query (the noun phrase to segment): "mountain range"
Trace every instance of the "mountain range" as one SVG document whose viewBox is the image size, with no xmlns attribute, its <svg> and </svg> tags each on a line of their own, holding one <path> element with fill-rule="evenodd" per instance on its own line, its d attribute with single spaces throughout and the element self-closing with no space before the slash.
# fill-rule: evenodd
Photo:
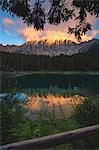
<svg viewBox="0 0 99 150">
<path fill-rule="evenodd" d="M 65 41 L 59 40 L 61 41 L 56 40 L 54 43 L 50 44 L 47 40 L 43 40 L 38 42 L 37 41 L 33 41 L 25 43 L 24 44 L 20 46 L 14 45 L 10 45 L 2 46 L 4 45 L 0 44 L 0 51 L 2 52 L 17 53 L 22 54 L 39 55 L 48 55 L 52 57 L 53 56 L 57 56 L 61 55 L 61 54 L 70 56 L 75 54 L 84 53 L 99 53 L 99 39 L 93 39 L 87 42 L 76 43 L 72 41 L 68 40 L 63 40 Z"/>
</svg>

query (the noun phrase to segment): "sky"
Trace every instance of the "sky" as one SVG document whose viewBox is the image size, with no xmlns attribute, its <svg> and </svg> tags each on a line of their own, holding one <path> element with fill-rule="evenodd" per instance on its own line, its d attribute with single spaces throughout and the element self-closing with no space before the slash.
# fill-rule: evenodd
<svg viewBox="0 0 99 150">
<path fill-rule="evenodd" d="M 56 26 L 47 24 L 45 25 L 45 29 L 42 31 L 36 31 L 33 27 L 33 26 L 30 27 L 25 24 L 22 20 L 15 16 L 13 18 L 9 13 L 1 11 L 0 12 L 0 44 L 7 45 L 7 44 L 12 45 L 12 44 L 17 45 L 21 45 L 26 42 L 28 41 L 32 41 L 37 40 L 37 41 L 41 40 L 48 39 L 49 42 L 54 42 L 56 40 L 65 40 L 65 39 L 74 41 L 76 42 L 74 35 L 70 34 L 68 34 L 68 28 L 69 26 L 72 27 L 76 24 L 75 23 L 73 20 L 71 20 L 67 23 L 61 23 L 60 25 Z M 96 19 L 94 16 L 90 16 L 90 14 L 88 14 L 87 21 L 89 21 L 93 26 L 92 30 L 88 32 L 85 36 L 82 37 L 82 41 L 87 41 L 92 39 L 95 38 L 99 39 L 99 18 Z"/>
</svg>

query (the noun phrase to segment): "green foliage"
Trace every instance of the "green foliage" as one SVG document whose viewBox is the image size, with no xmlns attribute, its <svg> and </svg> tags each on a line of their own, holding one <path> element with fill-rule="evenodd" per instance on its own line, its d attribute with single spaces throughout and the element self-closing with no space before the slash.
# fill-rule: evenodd
<svg viewBox="0 0 99 150">
<path fill-rule="evenodd" d="M 24 116 L 24 110 L 22 108 L 22 103 L 19 102 L 21 101 L 15 100 L 14 101 L 11 95 L 9 95 L 5 97 L 0 101 L 1 110 L 0 113 L 1 125 L 0 123 L 1 138 L 1 142 L 2 144 L 16 141 L 22 138 L 19 137 L 23 137 L 24 140 L 24 135 L 22 135 L 23 133 L 21 131 L 25 125 L 25 127 L 26 131 L 30 123 L 28 118 Z M 11 132 L 14 130 L 16 130 L 18 132 L 20 136 L 17 138 L 13 138 L 15 137 L 13 133 Z M 26 137 L 27 137 L 26 133 L 25 136 Z"/>
<path fill-rule="evenodd" d="M 24 118 L 20 118 L 24 121 L 20 121 L 22 122 L 18 125 L 18 124 L 17 122 L 18 127 L 12 128 L 11 127 L 10 134 L 11 138 L 15 140 L 13 141 L 20 141 L 34 137 L 33 136 L 33 125 L 31 120 L 25 118 L 25 120 L 22 119 Z"/>
<path fill-rule="evenodd" d="M 1 107 L 0 117 L 1 121 L 0 129 L 1 133 L 1 140 L 0 138 L 1 144 L 3 144 L 10 143 L 23 140 L 32 138 L 45 136 L 57 133 L 75 129 L 79 128 L 83 126 L 87 126 L 93 124 L 99 123 L 99 102 L 96 102 L 98 101 L 91 98 L 84 101 L 84 103 L 76 106 L 75 111 L 72 117 L 68 118 L 64 117 L 59 119 L 54 115 L 50 113 L 49 112 L 48 110 L 44 112 L 41 112 L 39 116 L 36 120 L 33 121 L 26 117 L 26 112 L 23 108 L 23 103 L 17 100 L 13 100 L 13 95 L 9 95 L 5 97 L 0 101 Z M 74 149 L 90 149 L 90 147 L 94 149 L 99 147 L 99 143 L 98 141 L 99 137 L 99 133 L 95 133 L 92 137 L 86 137 L 85 139 L 81 140 L 79 140 L 70 144 L 62 145 L 50 149 L 50 150 L 59 149 L 65 150 L 66 148 L 67 150 Z"/>
<path fill-rule="evenodd" d="M 93 97 L 89 97 L 88 99 L 87 97 L 83 103 L 76 106 L 73 116 L 72 116 L 74 120 L 78 122 L 82 128 L 82 126 L 87 126 L 92 125 L 99 124 L 99 99 L 94 99 Z M 99 148 L 99 131 L 97 132 L 93 134 L 95 135 L 87 137 L 81 141 L 84 143 L 82 144 L 85 145 L 85 148 L 91 149 L 89 148 L 94 149 Z"/>
<path fill-rule="evenodd" d="M 47 149 L 50 150 L 73 150 L 73 148 L 71 144 L 63 144 L 58 146 L 57 146 Z"/>
<path fill-rule="evenodd" d="M 66 131 L 78 128 L 79 127 L 78 123 L 73 120 L 69 119 L 55 119 L 57 118 L 52 119 L 51 114 L 48 115 L 50 115 L 48 119 L 46 120 L 42 119 L 38 119 L 40 120 L 35 121 L 34 126 L 35 127 L 34 130 L 34 137 L 39 137 L 53 134 Z"/>
<path fill-rule="evenodd" d="M 47 135 L 56 133 L 65 131 L 74 129 L 79 127 L 79 126 L 74 120 L 64 119 L 56 119 L 56 118 L 51 115 L 53 114 L 47 113 L 47 115 L 45 118 L 45 114 L 46 112 L 40 114 L 40 116 L 37 120 L 33 121 L 26 117 L 25 112 L 22 106 L 22 102 L 21 102 L 17 100 L 13 100 L 12 96 L 10 95 L 8 95 L 0 101 L 1 105 L 1 110 L 0 114 L 1 122 L 0 128 L 1 134 L 1 144 L 9 143 L 22 140 L 31 138 L 44 136 Z M 47 116 L 47 120 L 46 118 Z"/>
<path fill-rule="evenodd" d="M 76 106 L 73 116 L 74 118 L 80 125 L 85 126 L 91 125 L 94 124 L 99 124 L 99 103 L 98 101 L 99 99 L 95 99 L 92 97 L 88 98 L 86 98 L 83 103 Z"/>
<path fill-rule="evenodd" d="M 40 137 L 50 135 L 52 134 L 61 132 L 70 130 L 74 129 L 79 128 L 79 124 L 75 121 L 71 119 L 56 119 L 51 113 L 47 113 L 47 118 L 48 116 L 47 120 L 44 113 L 41 113 L 39 118 L 36 120 L 32 122 L 28 120 L 26 122 L 26 120 L 22 122 L 21 121 L 19 125 L 18 125 L 18 129 L 17 127 L 12 128 L 10 131 L 11 136 L 15 141 L 19 141 L 25 139 L 27 139 L 35 137 Z M 22 117 L 21 119 L 23 120 Z M 18 124 L 18 121 L 17 123 Z"/>
</svg>

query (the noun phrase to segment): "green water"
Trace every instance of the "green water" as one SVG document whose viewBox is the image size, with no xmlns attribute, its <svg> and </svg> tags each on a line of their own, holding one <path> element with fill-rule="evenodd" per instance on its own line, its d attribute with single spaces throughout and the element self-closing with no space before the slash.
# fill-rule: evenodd
<svg viewBox="0 0 99 150">
<path fill-rule="evenodd" d="M 58 74 L 46 73 L 48 74 L 44 73 L 43 74 L 41 73 L 35 73 L 37 74 L 26 75 L 17 77 L 16 87 L 23 88 L 46 88 L 55 87 L 55 86 L 59 88 L 68 88 L 68 86 L 74 87 L 74 86 L 78 87 L 82 88 L 81 87 L 85 88 L 90 89 L 97 92 L 99 91 L 99 75 L 92 75 L 80 74 L 82 75 L 78 74 L 79 75 L 72 74 L 68 75 L 70 74 L 64 74 L 56 73 Z"/>
</svg>

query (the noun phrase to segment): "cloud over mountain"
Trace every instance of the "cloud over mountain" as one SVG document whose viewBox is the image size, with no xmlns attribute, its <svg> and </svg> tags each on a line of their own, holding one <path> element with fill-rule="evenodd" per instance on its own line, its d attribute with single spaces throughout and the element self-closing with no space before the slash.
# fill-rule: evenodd
<svg viewBox="0 0 99 150">
<path fill-rule="evenodd" d="M 56 40 L 65 40 L 65 39 L 74 41 L 75 43 L 76 41 L 76 40 L 74 36 L 75 35 L 69 34 L 66 32 L 58 31 L 49 29 L 49 30 L 40 31 L 36 31 L 33 27 L 26 27 L 21 29 L 20 28 L 19 32 L 22 37 L 26 42 L 29 41 L 34 41 L 34 40 L 38 41 L 48 39 L 49 42 L 52 43 Z M 83 36 L 82 37 L 82 41 L 87 41 L 93 38 L 93 36 L 89 35 L 85 35 Z"/>
<path fill-rule="evenodd" d="M 76 22 L 73 20 L 72 19 L 70 20 L 66 23 L 62 23 L 58 25 L 54 26 L 54 25 L 47 24 L 45 25 L 45 29 L 42 31 L 36 31 L 33 27 L 33 26 L 30 27 L 25 24 L 21 18 L 20 19 L 15 17 L 14 18 L 10 16 L 5 15 L 4 18 L 2 15 L 0 24 L 1 26 L 1 30 L 3 37 L 4 38 L 0 39 L 0 43 L 5 44 L 11 44 L 11 40 L 13 44 L 23 44 L 25 42 L 30 41 L 34 41 L 34 40 L 38 41 L 48 39 L 49 42 L 52 43 L 56 40 L 65 40 L 65 39 L 74 41 L 75 43 L 76 41 L 74 35 L 70 34 L 68 34 L 68 27 L 75 27 Z M 99 34 L 99 30 L 97 26 L 98 25 L 97 23 L 98 21 L 92 16 L 88 14 L 87 21 L 93 24 L 93 28 L 90 32 L 89 30 L 88 33 L 82 37 L 82 41 L 87 41 L 96 37 L 98 38 L 99 36 L 96 36 Z"/>
</svg>

